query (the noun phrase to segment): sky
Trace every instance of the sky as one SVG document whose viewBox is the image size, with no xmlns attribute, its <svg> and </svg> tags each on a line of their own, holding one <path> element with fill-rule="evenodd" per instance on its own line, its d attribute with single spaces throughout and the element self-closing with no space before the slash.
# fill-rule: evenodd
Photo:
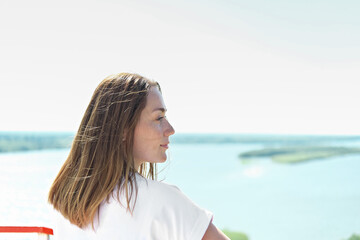
<svg viewBox="0 0 360 240">
<path fill-rule="evenodd" d="M 122 72 L 132 72 L 141 74 L 160 83 L 168 110 L 167 116 L 177 132 L 212 133 L 310 134 L 360 135 L 359 87 L 360 75 L 360 2 L 356 0 L 345 1 L 317 0 L 306 1 L 264 0 L 244 1 L 240 0 L 156 1 L 92 0 L 88 1 L 2 0 L 0 4 L 0 109 L 0 131 L 76 131 L 93 92 L 102 79 L 111 74 Z"/>
</svg>

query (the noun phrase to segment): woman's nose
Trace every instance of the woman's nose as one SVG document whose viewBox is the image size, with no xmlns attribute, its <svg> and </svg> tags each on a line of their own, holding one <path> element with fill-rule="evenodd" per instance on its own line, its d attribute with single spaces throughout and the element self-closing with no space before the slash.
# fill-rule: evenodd
<svg viewBox="0 0 360 240">
<path fill-rule="evenodd" d="M 165 132 L 165 136 L 167 136 L 167 137 L 172 135 L 176 132 L 175 131 L 171 124 L 168 122 L 168 127 Z"/>
</svg>

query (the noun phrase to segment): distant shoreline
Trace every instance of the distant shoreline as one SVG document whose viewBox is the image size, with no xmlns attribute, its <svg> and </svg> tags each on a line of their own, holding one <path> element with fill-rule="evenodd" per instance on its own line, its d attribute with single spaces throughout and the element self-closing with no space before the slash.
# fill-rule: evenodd
<svg viewBox="0 0 360 240">
<path fill-rule="evenodd" d="M 171 143 L 178 144 L 227 144 L 231 143 L 238 144 L 261 144 L 265 148 L 277 145 L 293 145 L 297 146 L 302 145 L 315 145 L 322 144 L 324 145 L 335 142 L 349 142 L 360 141 L 360 136 L 320 135 L 285 135 L 253 134 L 244 134 L 198 133 L 178 133 L 170 138 Z M 50 149 L 69 148 L 73 140 L 75 133 L 71 132 L 0 132 L 0 152 L 14 152 L 34 150 Z"/>
<path fill-rule="evenodd" d="M 65 133 L 43 132 L 0 132 L 0 153 L 11 152 L 18 152 L 34 150 L 53 149 L 69 148 L 73 139 L 74 135 L 73 133 Z"/>
<path fill-rule="evenodd" d="M 353 154 L 360 154 L 360 148 L 352 147 L 326 146 L 317 146 L 319 145 L 307 146 L 300 145 L 298 146 L 284 146 L 269 148 L 264 148 L 260 150 L 255 150 L 246 152 L 239 154 L 239 158 L 243 161 L 255 160 L 259 158 L 270 158 L 273 162 L 280 163 L 291 164 L 314 160 L 326 159 L 328 158 L 348 155 Z"/>
</svg>

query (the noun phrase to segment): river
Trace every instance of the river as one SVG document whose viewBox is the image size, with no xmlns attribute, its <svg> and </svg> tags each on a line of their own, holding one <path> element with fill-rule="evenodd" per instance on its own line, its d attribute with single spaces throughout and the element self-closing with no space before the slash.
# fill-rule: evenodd
<svg viewBox="0 0 360 240">
<path fill-rule="evenodd" d="M 160 166 L 161 172 L 158 179 L 177 186 L 196 203 L 214 213 L 214 222 L 218 227 L 246 233 L 253 240 L 290 240 L 314 239 L 319 240 L 342 240 L 355 233 L 360 233 L 360 155 L 352 155 L 308 162 L 292 165 L 285 165 L 274 163 L 269 159 L 265 158 L 246 163 L 241 162 L 238 158 L 238 154 L 247 150 L 261 148 L 261 144 L 238 144 L 234 143 L 210 144 L 193 144 L 174 144 L 170 146 L 168 161 Z M 2 192 L 0 202 L 0 225 L 39 225 L 51 227 L 51 208 L 46 204 L 47 192 L 51 183 L 70 150 L 61 149 L 0 154 L 0 188 Z"/>
</svg>

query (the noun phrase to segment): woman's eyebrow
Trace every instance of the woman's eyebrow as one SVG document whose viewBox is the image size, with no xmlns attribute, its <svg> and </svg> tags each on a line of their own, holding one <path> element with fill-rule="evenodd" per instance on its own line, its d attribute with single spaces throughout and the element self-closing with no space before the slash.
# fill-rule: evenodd
<svg viewBox="0 0 360 240">
<path fill-rule="evenodd" d="M 153 112 L 158 111 L 165 112 L 168 110 L 166 109 L 161 107 L 159 108 L 155 108 L 153 111 Z"/>
</svg>

